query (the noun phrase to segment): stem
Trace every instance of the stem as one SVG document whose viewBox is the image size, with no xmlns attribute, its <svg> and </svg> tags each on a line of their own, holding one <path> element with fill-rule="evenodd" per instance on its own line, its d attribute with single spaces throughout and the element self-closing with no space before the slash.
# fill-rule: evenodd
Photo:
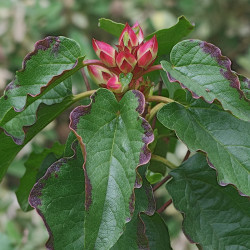
<svg viewBox="0 0 250 250">
<path fill-rule="evenodd" d="M 81 68 L 81 72 L 86 86 L 87 91 L 91 90 L 89 82 L 87 76 L 85 72 L 85 69 L 83 68 Z"/>
<path fill-rule="evenodd" d="M 95 90 L 89 90 L 91 91 L 87 91 L 73 96 L 73 101 L 75 102 L 83 99 L 90 96 L 97 91 Z"/>
<path fill-rule="evenodd" d="M 170 200 L 166 202 L 163 206 L 158 209 L 157 212 L 160 213 L 164 211 L 172 202 L 172 199 L 170 199 Z"/>
<path fill-rule="evenodd" d="M 83 66 L 86 67 L 84 66 L 95 65 L 99 65 L 103 67 L 116 74 L 117 74 L 117 71 L 111 67 L 106 66 L 102 61 L 98 60 L 86 60 L 84 61 L 83 62 Z"/>
<path fill-rule="evenodd" d="M 164 103 L 160 103 L 158 104 L 152 108 L 149 114 L 148 118 L 148 122 L 150 122 L 154 117 L 157 118 L 155 116 L 158 111 L 159 110 L 166 104 Z"/>
<path fill-rule="evenodd" d="M 169 161 L 165 158 L 157 155 L 152 154 L 151 159 L 152 160 L 160 162 L 167 166 L 168 168 L 173 169 L 177 168 L 177 166 L 173 164 L 173 163 Z"/>
<path fill-rule="evenodd" d="M 85 60 L 84 62 L 83 60 L 83 64 L 84 66 L 93 65 L 99 65 L 105 67 L 107 66 L 101 61 L 99 60 Z"/>
<path fill-rule="evenodd" d="M 154 96 L 149 96 L 147 99 L 148 102 L 158 102 L 169 103 L 174 102 L 174 100 L 166 97 L 160 96 L 156 96 L 152 95 Z"/>
<path fill-rule="evenodd" d="M 190 151 L 189 149 L 186 153 L 186 154 L 182 162 L 186 161 L 189 157 L 191 152 Z"/>
<path fill-rule="evenodd" d="M 170 179 L 171 179 L 171 176 L 169 175 L 167 175 L 164 179 L 155 185 L 154 184 L 153 191 L 154 192 L 158 189 L 165 183 Z"/>
<path fill-rule="evenodd" d="M 133 78 L 136 79 L 137 79 L 144 75 L 153 71 L 159 70 L 163 69 L 162 68 L 161 64 L 157 65 L 154 65 L 147 69 L 147 70 L 140 73 Z"/>
<path fill-rule="evenodd" d="M 161 79 L 158 86 L 158 95 L 161 96 L 163 83 L 162 79 Z M 154 116 L 151 126 L 154 131 L 154 129 L 156 124 L 156 120 L 157 120 L 156 116 Z"/>
</svg>

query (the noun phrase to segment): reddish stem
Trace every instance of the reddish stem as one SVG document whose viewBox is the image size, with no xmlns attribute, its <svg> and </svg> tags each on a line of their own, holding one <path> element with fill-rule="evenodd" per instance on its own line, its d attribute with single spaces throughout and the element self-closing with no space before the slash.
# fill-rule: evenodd
<svg viewBox="0 0 250 250">
<path fill-rule="evenodd" d="M 162 213 L 172 202 L 172 199 L 171 199 L 168 201 L 161 207 L 157 210 L 158 213 Z"/>
<path fill-rule="evenodd" d="M 191 152 L 190 151 L 189 149 L 186 153 L 186 154 L 182 162 L 186 161 L 189 157 Z"/>
<path fill-rule="evenodd" d="M 133 78 L 135 79 L 135 80 L 140 78 L 142 76 L 153 71 L 159 70 L 163 69 L 162 68 L 161 64 L 157 65 L 154 65 L 149 68 L 145 71 L 141 72 Z"/>
<path fill-rule="evenodd" d="M 172 177 L 169 175 L 167 175 L 163 180 L 156 184 L 153 188 L 153 192 L 154 192 L 159 188 Z"/>
<path fill-rule="evenodd" d="M 102 61 L 98 60 L 94 60 L 96 59 L 92 60 L 87 60 L 83 61 L 83 66 L 95 65 L 99 65 L 103 67 L 116 74 L 117 74 L 117 70 L 116 72 L 115 68 L 109 67 L 105 65 Z"/>
<path fill-rule="evenodd" d="M 91 89 L 87 76 L 85 71 L 83 67 L 81 70 L 81 71 L 86 87 L 87 91 L 91 90 Z"/>
</svg>

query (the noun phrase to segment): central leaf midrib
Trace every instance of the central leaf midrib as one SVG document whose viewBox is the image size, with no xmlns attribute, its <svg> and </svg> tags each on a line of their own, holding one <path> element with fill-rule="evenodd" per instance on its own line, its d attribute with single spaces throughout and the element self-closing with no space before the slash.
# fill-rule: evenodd
<svg viewBox="0 0 250 250">
<path fill-rule="evenodd" d="M 105 205 L 106 205 L 107 197 L 107 191 L 110 178 L 110 171 L 112 156 L 113 154 L 115 141 L 116 137 L 116 133 L 118 129 L 117 130 L 118 124 L 118 122 L 119 116 L 117 117 L 114 118 L 116 119 L 111 120 L 109 123 L 113 121 L 115 121 L 115 127 L 113 135 L 112 146 L 110 152 L 109 166 L 108 171 L 109 174 L 107 175 L 109 176 L 106 187 L 105 198 L 103 205 L 102 213 L 102 217 L 100 222 L 97 235 L 96 239 L 98 239 L 99 238 L 100 230 L 103 220 L 103 217 L 104 213 L 103 213 Z M 96 245 L 96 242 L 95 243 Z"/>
</svg>

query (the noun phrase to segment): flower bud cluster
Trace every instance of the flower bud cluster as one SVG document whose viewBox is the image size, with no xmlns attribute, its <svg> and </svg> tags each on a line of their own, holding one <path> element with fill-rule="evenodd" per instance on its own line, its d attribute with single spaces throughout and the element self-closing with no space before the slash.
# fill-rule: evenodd
<svg viewBox="0 0 250 250">
<path fill-rule="evenodd" d="M 144 38 L 142 29 L 137 22 L 132 28 L 127 23 L 119 38 L 119 44 L 114 48 L 110 45 L 104 42 L 93 39 L 92 43 L 94 51 L 101 61 L 103 66 L 99 65 L 89 65 L 88 68 L 89 73 L 92 78 L 97 84 L 112 90 L 113 91 L 119 93 L 124 91 L 121 82 L 119 80 L 119 76 L 121 73 L 125 74 L 132 73 L 133 75 L 130 86 L 135 85 L 136 83 L 136 76 L 140 75 L 140 78 L 146 70 L 153 64 L 157 55 L 158 49 L 158 45 L 157 40 L 155 35 L 150 40 L 143 42 Z"/>
</svg>

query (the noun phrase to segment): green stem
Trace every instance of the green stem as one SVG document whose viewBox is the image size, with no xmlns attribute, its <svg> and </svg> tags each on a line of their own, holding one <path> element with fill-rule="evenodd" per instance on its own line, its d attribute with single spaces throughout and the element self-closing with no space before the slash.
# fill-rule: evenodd
<svg viewBox="0 0 250 250">
<path fill-rule="evenodd" d="M 158 104 L 152 108 L 148 116 L 148 122 L 152 122 L 151 121 L 156 114 L 165 104 L 166 103 L 160 103 Z"/>
<path fill-rule="evenodd" d="M 174 100 L 166 97 L 161 96 L 157 96 L 153 95 L 154 96 L 149 96 L 147 99 L 148 102 L 158 102 L 169 103 L 174 102 Z"/>
<path fill-rule="evenodd" d="M 87 91 L 73 96 L 73 102 L 75 102 L 83 99 L 90 96 L 96 92 L 96 90 L 89 90 L 91 91 Z"/>
<path fill-rule="evenodd" d="M 168 167 L 168 168 L 173 169 L 177 168 L 177 166 L 173 164 L 173 163 L 169 161 L 165 158 L 157 155 L 152 154 L 151 156 L 151 160 L 157 161 L 162 163 Z"/>
</svg>

